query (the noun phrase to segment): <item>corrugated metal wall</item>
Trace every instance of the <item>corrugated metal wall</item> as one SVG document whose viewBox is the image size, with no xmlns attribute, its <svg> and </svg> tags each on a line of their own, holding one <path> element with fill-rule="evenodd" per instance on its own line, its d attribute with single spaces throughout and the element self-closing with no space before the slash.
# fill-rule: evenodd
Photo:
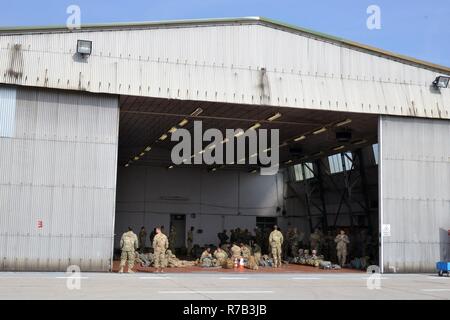
<svg viewBox="0 0 450 320">
<path fill-rule="evenodd" d="M 197 26 L 193 25 L 170 28 L 165 27 L 144 29 L 104 31 L 82 29 L 78 31 L 0 36 L 0 82 L 14 84 L 117 94 L 193 100 L 280 106 L 368 113 L 413 116 L 431 118 L 450 118 L 450 89 L 444 89 L 439 92 L 430 88 L 432 81 L 441 73 L 418 66 L 398 61 L 295 32 L 288 32 L 255 22 L 250 24 L 241 24 Z M 93 40 L 93 54 L 84 60 L 75 54 L 77 39 Z M 266 68 L 266 75 L 262 75 L 261 68 Z"/>
<path fill-rule="evenodd" d="M 447 232 L 450 228 L 450 121 L 392 117 L 382 116 L 380 126 L 380 147 L 381 157 L 380 168 L 381 224 L 390 225 L 391 231 L 391 236 L 383 236 L 383 262 L 384 272 L 435 272 L 435 262 L 441 260 L 448 260 L 448 236 Z"/>
<path fill-rule="evenodd" d="M 109 269 L 112 250 L 114 221 L 118 138 L 118 119 L 119 113 L 117 97 L 41 89 L 20 88 L 0 86 L 0 266 L 0 270 L 44 270 L 48 271 L 65 270 L 69 264 L 79 265 L 83 271 L 105 271 Z"/>
</svg>

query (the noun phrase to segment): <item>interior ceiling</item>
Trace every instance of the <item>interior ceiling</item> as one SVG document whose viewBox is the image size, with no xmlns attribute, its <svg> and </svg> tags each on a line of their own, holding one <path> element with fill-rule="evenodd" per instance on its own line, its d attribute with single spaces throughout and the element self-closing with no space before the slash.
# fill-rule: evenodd
<svg viewBox="0 0 450 320">
<path fill-rule="evenodd" d="M 159 141 L 159 137 L 184 119 L 190 120 L 184 127 L 193 133 L 193 120 L 202 120 L 203 131 L 209 128 L 216 128 L 222 131 L 225 138 L 225 129 L 247 129 L 259 121 L 261 128 L 272 129 L 279 129 L 280 139 L 280 165 L 290 160 L 297 162 L 309 160 L 331 154 L 355 149 L 377 141 L 377 135 L 378 115 L 374 114 L 350 113 L 282 107 L 272 107 L 261 105 L 250 105 L 194 101 L 128 96 L 121 96 L 120 101 L 119 158 L 119 165 L 123 166 L 129 162 L 131 166 L 139 165 L 156 166 L 171 166 L 170 153 L 171 149 L 178 142 L 171 142 L 170 137 L 163 141 Z M 351 130 L 352 136 L 350 141 L 344 143 L 336 141 L 336 131 Z M 204 111 L 197 118 L 189 115 L 199 107 Z M 278 112 L 282 113 L 281 117 L 273 121 L 265 120 Z M 351 118 L 351 123 L 338 127 L 334 124 Z M 315 135 L 311 133 L 324 126 L 329 130 Z M 306 134 L 306 139 L 296 142 L 292 139 Z M 151 146 L 151 150 L 140 157 L 146 146 Z M 238 166 L 247 170 L 256 165 Z M 337 151 L 332 149 L 342 145 L 346 147 Z M 139 160 L 133 160 L 134 156 L 139 156 Z M 292 148 L 301 149 L 293 152 Z M 204 147 L 209 144 L 205 142 Z"/>
</svg>

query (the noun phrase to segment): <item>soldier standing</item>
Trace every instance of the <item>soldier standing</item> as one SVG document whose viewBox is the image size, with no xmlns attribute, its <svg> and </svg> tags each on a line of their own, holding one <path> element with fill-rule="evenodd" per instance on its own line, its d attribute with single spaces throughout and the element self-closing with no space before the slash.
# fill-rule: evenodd
<svg viewBox="0 0 450 320">
<path fill-rule="evenodd" d="M 187 255 L 190 256 L 191 256 L 192 247 L 193 245 L 194 232 L 194 228 L 192 225 L 191 227 L 187 234 Z"/>
<path fill-rule="evenodd" d="M 165 253 L 168 248 L 168 241 L 167 236 L 162 233 L 160 228 L 156 228 L 156 234 L 153 240 L 154 256 L 154 265 L 156 269 L 156 272 L 163 272 L 163 269 L 166 265 L 166 257 Z"/>
<path fill-rule="evenodd" d="M 175 252 L 176 233 L 174 226 L 171 226 L 170 230 L 169 239 L 169 247 L 172 252 Z"/>
<path fill-rule="evenodd" d="M 337 245 L 336 248 L 337 252 L 337 256 L 340 266 L 341 266 L 345 265 L 346 261 L 347 251 L 347 244 L 350 243 L 350 242 L 347 235 L 346 235 L 344 229 L 339 232 L 341 233 L 336 236 L 335 241 Z"/>
<path fill-rule="evenodd" d="M 299 237 L 297 228 L 293 228 L 292 231 L 289 243 L 292 257 L 296 257 L 298 252 L 298 247 Z"/>
<path fill-rule="evenodd" d="M 139 248 L 142 253 L 145 247 L 145 245 L 147 233 L 144 226 L 142 226 L 140 231 L 139 234 Z"/>
<path fill-rule="evenodd" d="M 269 243 L 271 248 L 272 254 L 274 261 L 274 267 L 281 267 L 281 260 L 282 254 L 281 250 L 283 242 L 283 236 L 281 232 L 279 231 L 277 226 L 272 227 L 275 229 L 270 233 L 269 238 Z"/>
<path fill-rule="evenodd" d="M 313 234 L 310 235 L 310 244 L 311 248 L 309 249 L 313 250 L 320 251 L 319 248 L 321 244 L 322 240 L 322 235 L 321 231 L 317 228 L 316 228 Z"/>
<path fill-rule="evenodd" d="M 131 227 L 128 227 L 128 231 L 123 234 L 120 241 L 121 257 L 119 273 L 123 273 L 123 269 L 128 259 L 128 273 L 133 273 L 132 268 L 134 267 L 135 255 L 135 251 L 138 247 L 138 239 L 135 233 L 133 232 Z"/>
</svg>

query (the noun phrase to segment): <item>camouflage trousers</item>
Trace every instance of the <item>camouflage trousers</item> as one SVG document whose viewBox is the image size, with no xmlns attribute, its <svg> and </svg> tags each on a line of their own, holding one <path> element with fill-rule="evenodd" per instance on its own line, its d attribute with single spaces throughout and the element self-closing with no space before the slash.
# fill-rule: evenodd
<svg viewBox="0 0 450 320">
<path fill-rule="evenodd" d="M 157 247 L 154 251 L 154 267 L 157 268 L 162 268 L 167 267 L 167 259 L 165 254 L 165 250 L 157 249 Z"/>
<path fill-rule="evenodd" d="M 272 243 L 271 245 L 271 249 L 275 267 L 281 267 L 282 255 L 282 253 L 281 244 L 277 243 Z"/>
<path fill-rule="evenodd" d="M 127 261 L 128 261 L 128 268 L 131 269 L 134 267 L 135 257 L 135 251 L 122 251 L 121 254 L 121 258 L 119 267 L 122 268 L 124 267 Z"/>
<path fill-rule="evenodd" d="M 339 265 L 343 266 L 344 264 L 345 266 L 347 254 L 347 250 L 337 250 L 337 256 Z"/>
</svg>

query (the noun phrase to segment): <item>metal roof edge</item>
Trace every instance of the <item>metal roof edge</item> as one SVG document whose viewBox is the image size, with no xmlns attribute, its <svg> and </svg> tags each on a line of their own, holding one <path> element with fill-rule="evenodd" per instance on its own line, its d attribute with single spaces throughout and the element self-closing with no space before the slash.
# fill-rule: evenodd
<svg viewBox="0 0 450 320">
<path fill-rule="evenodd" d="M 375 54 L 395 59 L 404 62 L 411 63 L 440 71 L 445 73 L 450 74 L 450 67 L 445 66 L 418 59 L 378 48 L 324 33 L 305 28 L 264 17 L 256 16 L 251 16 L 247 17 L 227 18 L 194 19 L 174 20 L 149 21 L 135 22 L 106 23 L 90 24 L 81 25 L 81 29 L 69 30 L 65 25 L 17 27 L 0 27 L 0 35 L 22 33 L 62 31 L 69 32 L 76 32 L 85 29 L 91 30 L 106 29 L 127 28 L 177 26 L 200 24 L 203 25 L 218 23 L 257 23 L 273 27 L 285 29 L 289 31 L 299 32 L 337 43 L 356 48 Z"/>
</svg>

